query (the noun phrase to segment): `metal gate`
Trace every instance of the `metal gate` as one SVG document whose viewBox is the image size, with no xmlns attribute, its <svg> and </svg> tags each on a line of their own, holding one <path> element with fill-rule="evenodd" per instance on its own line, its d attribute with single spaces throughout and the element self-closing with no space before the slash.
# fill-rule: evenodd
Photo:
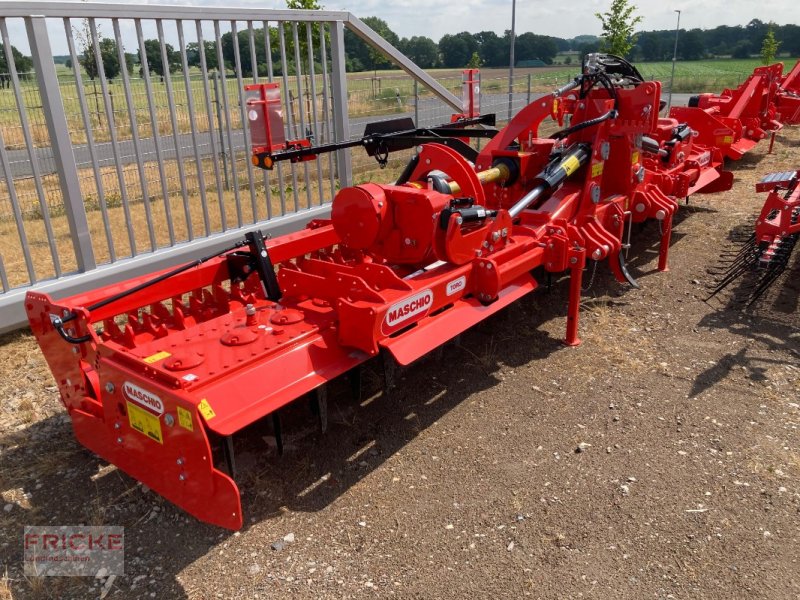
<svg viewBox="0 0 800 600">
<path fill-rule="evenodd" d="M 417 99 L 420 86 L 432 97 L 431 119 L 461 108 L 458 98 L 348 12 L 46 2 L 2 2 L 0 12 L 0 333 L 25 324 L 24 293 L 33 287 L 59 297 L 155 271 L 222 248 L 251 228 L 274 235 L 300 228 L 311 219 L 325 217 L 337 188 L 352 184 L 353 172 L 349 149 L 296 165 L 280 165 L 270 173 L 254 169 L 249 160 L 250 142 L 243 99 L 245 84 L 267 80 L 281 82 L 287 138 L 309 137 L 320 143 L 349 138 L 361 123 L 350 102 L 344 52 L 346 28 L 398 65 L 412 78 Z"/>
</svg>

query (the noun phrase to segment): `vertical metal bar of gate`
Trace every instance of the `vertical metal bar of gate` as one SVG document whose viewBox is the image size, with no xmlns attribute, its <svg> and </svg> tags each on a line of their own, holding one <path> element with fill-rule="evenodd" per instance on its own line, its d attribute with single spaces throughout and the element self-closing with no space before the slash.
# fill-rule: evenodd
<svg viewBox="0 0 800 600">
<path fill-rule="evenodd" d="M 60 182 L 78 270 L 83 271 L 95 268 L 96 264 L 89 227 L 70 138 L 48 33 L 44 17 L 35 16 L 26 20 L 26 26 L 39 88 L 42 105 L 54 159 Z"/>
<path fill-rule="evenodd" d="M 37 280 L 35 269 L 30 252 L 28 241 L 24 225 L 23 216 L 16 191 L 13 175 L 8 158 L 4 138 L 0 129 L 0 165 L 6 184 L 18 234 L 28 275 L 29 281 L 33 285 Z"/>
<path fill-rule="evenodd" d="M 321 23 L 320 48 L 321 60 L 323 72 L 322 74 L 323 88 L 323 112 L 325 116 L 325 125 L 326 137 L 325 141 L 329 143 L 337 140 L 332 132 L 331 117 L 331 113 L 329 99 L 329 87 L 328 66 L 327 45 L 325 41 L 327 28 Z M 330 197 L 332 201 L 335 194 L 335 179 L 334 158 L 333 153 L 328 153 L 328 159 L 330 190 Z M 322 181 L 319 185 L 322 186 Z"/>
<path fill-rule="evenodd" d="M 272 57 L 272 52 L 269 22 L 265 21 L 263 22 L 265 33 L 265 42 L 267 58 L 268 80 L 270 83 L 274 81 L 274 71 Z M 282 163 L 280 161 L 277 165 L 278 186 L 280 199 L 281 215 L 286 214 L 286 207 L 285 188 L 284 184 Z"/>
<path fill-rule="evenodd" d="M 198 134 L 195 116 L 195 106 L 189 73 L 189 68 L 187 58 L 183 20 L 177 20 L 176 24 L 178 36 L 185 89 L 186 89 L 188 114 L 198 181 L 199 192 L 201 200 L 204 228 L 204 233 L 207 237 L 211 232 L 210 218 L 205 187 L 205 177 L 202 160 L 200 155 Z M 193 229 L 191 219 L 187 224 L 189 241 L 193 239 Z M 209 135 L 213 140 L 213 132 L 209 129 Z M 204 48 L 199 48 L 199 53 L 204 53 Z"/>
<path fill-rule="evenodd" d="M 281 62 L 281 66 L 283 85 L 283 91 L 285 100 L 286 112 L 287 139 L 291 139 L 296 136 L 292 131 L 294 125 L 293 108 L 293 104 L 291 101 L 291 93 L 288 81 L 288 65 L 286 57 L 286 50 L 284 30 L 284 22 L 278 22 L 277 27 L 279 35 L 279 43 Z M 292 176 L 294 205 L 294 212 L 298 211 L 299 205 L 297 171 L 296 164 L 291 161 L 290 168 Z"/>
<path fill-rule="evenodd" d="M 96 23 L 94 18 L 89 18 L 89 25 L 92 48 L 94 52 L 95 63 L 103 97 L 103 101 L 109 132 L 121 197 L 130 247 L 131 256 L 137 256 L 137 248 L 130 208 L 129 198 L 120 154 L 113 108 L 111 104 L 105 72 L 99 45 Z"/>
<path fill-rule="evenodd" d="M 72 63 L 72 70 L 75 81 L 77 96 L 86 136 L 86 142 L 92 166 L 107 245 L 109 252 L 109 258 L 112 263 L 116 261 L 116 251 L 111 229 L 102 174 L 99 166 L 92 125 L 87 106 L 87 101 L 82 78 L 79 68 L 79 62 L 75 48 L 70 18 L 64 18 L 63 20 L 70 59 Z"/>
<path fill-rule="evenodd" d="M 314 137 L 315 143 L 319 144 L 321 142 L 320 137 L 319 117 L 317 107 L 317 94 L 316 77 L 314 63 L 314 52 L 312 31 L 312 27 L 311 23 L 306 23 L 307 50 L 308 56 L 310 82 L 311 90 L 310 89 L 312 112 L 311 117 L 313 122 L 312 131 Z M 319 205 L 324 204 L 323 181 L 321 158 L 317 157 L 315 161 L 317 176 L 317 183 L 319 199 Z M 319 23 L 319 30 L 323 26 Z"/>
<path fill-rule="evenodd" d="M 157 241 L 154 229 L 152 211 L 150 206 L 146 172 L 142 157 L 135 107 L 133 101 L 124 50 L 121 39 L 118 19 L 113 19 L 112 23 L 117 49 L 127 108 L 131 129 L 131 134 L 140 182 L 144 209 L 150 244 L 151 251 L 155 251 L 157 247 Z"/>
<path fill-rule="evenodd" d="M 213 114 L 211 104 L 211 97 L 208 79 L 208 71 L 206 57 L 206 48 L 204 39 L 202 33 L 202 23 L 199 19 L 195 21 L 196 27 L 196 34 L 199 52 L 199 57 L 203 83 L 205 104 L 207 115 L 209 139 L 212 151 L 212 163 L 217 191 L 221 223 L 221 229 L 223 232 L 227 230 L 227 223 L 225 201 L 222 180 L 220 173 L 218 159 L 219 154 L 217 149 Z M 221 122 L 218 126 L 222 127 Z"/>
<path fill-rule="evenodd" d="M 217 57 L 219 71 L 222 90 L 221 91 L 222 100 L 228 144 L 231 154 L 230 161 L 234 195 L 237 218 L 237 227 L 242 227 L 243 223 L 237 170 L 236 167 L 236 154 L 234 148 L 228 99 L 227 88 L 227 82 L 225 76 L 225 72 L 226 68 L 224 58 L 220 32 L 220 25 L 219 21 L 214 21 L 214 28 Z"/>
<path fill-rule="evenodd" d="M 343 141 L 350 139 L 350 128 L 347 101 L 347 86 L 346 65 L 344 49 L 344 23 L 336 20 L 331 26 L 333 107 L 334 115 L 334 129 L 336 138 Z M 353 182 L 351 157 L 350 150 L 337 150 L 337 165 L 340 187 L 351 186 Z"/>
<path fill-rule="evenodd" d="M 305 112 L 303 104 L 302 65 L 299 43 L 297 22 L 292 22 L 292 33 L 294 49 L 294 56 L 296 68 L 295 71 L 295 77 L 298 93 L 298 110 L 301 129 L 300 138 L 308 138 L 306 124 Z M 308 162 L 303 160 L 303 165 L 307 203 L 307 208 L 311 208 L 312 203 L 311 194 Z"/>
<path fill-rule="evenodd" d="M 29 124 L 28 115 L 21 92 L 21 86 L 14 59 L 5 19 L 0 19 L 0 35 L 3 43 L 4 53 L 18 111 L 20 118 L 20 122 L 30 164 L 45 229 L 48 239 L 48 244 L 56 276 L 60 277 L 62 273 L 61 264 L 56 245 L 51 221 L 49 208 L 42 184 L 42 177 Z M 26 19 L 26 28 L 29 23 Z M 25 252 L 30 250 L 26 247 Z"/>
<path fill-rule="evenodd" d="M 245 154 L 249 153 L 251 147 L 250 134 L 246 112 L 244 86 L 242 76 L 241 60 L 239 44 L 238 29 L 235 21 L 231 21 L 231 31 L 234 55 L 234 70 L 236 74 L 237 90 L 239 98 L 239 107 L 243 139 Z M 255 224 L 258 220 L 258 215 L 252 163 L 247 157 L 245 162 L 248 179 L 249 189 L 251 201 L 252 221 Z"/>
<path fill-rule="evenodd" d="M 150 75 L 150 67 L 144 42 L 141 23 L 141 19 L 135 19 L 134 24 L 139 48 L 142 76 L 144 83 L 148 106 L 148 110 L 150 117 L 150 122 L 151 132 L 155 150 L 157 167 L 159 173 L 160 185 L 166 215 L 171 215 L 169 203 L 169 197 L 168 182 L 165 171 L 165 162 L 163 156 L 161 141 L 161 137 L 158 125 L 157 108 L 153 95 L 152 81 Z"/>
<path fill-rule="evenodd" d="M 248 37 L 251 63 L 252 67 L 253 83 L 259 83 L 258 63 L 256 50 L 255 35 L 252 21 L 247 21 L 248 31 Z M 271 192 L 269 180 L 269 172 L 266 170 L 262 170 L 262 176 L 266 201 L 266 218 L 269 219 L 272 217 L 271 197 Z"/>
<path fill-rule="evenodd" d="M 183 159 L 181 148 L 179 125 L 177 119 L 177 112 L 174 101 L 172 82 L 171 67 L 166 47 L 162 19 L 156 20 L 157 33 L 161 57 L 163 78 L 165 83 L 171 127 L 175 153 L 175 159 L 179 177 L 187 229 L 192 226 L 192 217 L 189 204 Z M 175 237 L 169 198 L 165 198 L 165 208 L 167 212 L 168 227 L 171 245 L 175 245 Z"/>
</svg>

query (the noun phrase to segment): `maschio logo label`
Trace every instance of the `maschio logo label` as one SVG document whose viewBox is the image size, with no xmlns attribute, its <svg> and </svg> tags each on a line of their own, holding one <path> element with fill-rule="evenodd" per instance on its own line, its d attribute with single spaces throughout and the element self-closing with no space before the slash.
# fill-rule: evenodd
<svg viewBox="0 0 800 600">
<path fill-rule="evenodd" d="M 420 316 L 428 312 L 432 304 L 433 298 L 432 290 L 428 289 L 393 305 L 388 310 L 384 319 L 384 329 L 393 329 L 415 317 Z"/>
<path fill-rule="evenodd" d="M 131 383 L 126 381 L 123 385 L 122 390 L 125 397 L 143 406 L 160 415 L 164 413 L 164 406 L 162 400 L 154 394 Z"/>
<path fill-rule="evenodd" d="M 704 166 L 710 163 L 711 157 L 711 152 L 707 151 L 700 155 L 697 160 L 699 166 Z"/>
<path fill-rule="evenodd" d="M 452 281 L 447 284 L 446 289 L 446 295 L 451 296 L 461 291 L 465 288 L 466 282 L 466 277 L 462 276 L 457 279 Z"/>
</svg>

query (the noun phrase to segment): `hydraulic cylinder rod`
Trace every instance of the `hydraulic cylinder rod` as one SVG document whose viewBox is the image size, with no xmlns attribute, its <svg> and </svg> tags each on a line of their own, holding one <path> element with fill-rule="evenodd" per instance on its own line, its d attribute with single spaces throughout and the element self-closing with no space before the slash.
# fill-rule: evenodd
<svg viewBox="0 0 800 600">
<path fill-rule="evenodd" d="M 588 162 L 591 155 L 591 148 L 585 144 L 579 144 L 572 148 L 564 155 L 550 162 L 537 177 L 538 184 L 509 209 L 509 213 L 512 218 L 516 217 L 523 211 L 543 197 L 546 193 L 559 187 L 566 179 L 577 171 Z"/>
<path fill-rule="evenodd" d="M 511 174 L 508 166 L 504 163 L 500 163 L 496 166 L 486 170 L 477 172 L 476 174 L 482 185 L 486 185 L 490 183 L 501 181 L 505 181 L 509 179 Z M 447 182 L 451 193 L 455 195 L 461 192 L 461 189 L 458 183 L 454 181 Z"/>
</svg>

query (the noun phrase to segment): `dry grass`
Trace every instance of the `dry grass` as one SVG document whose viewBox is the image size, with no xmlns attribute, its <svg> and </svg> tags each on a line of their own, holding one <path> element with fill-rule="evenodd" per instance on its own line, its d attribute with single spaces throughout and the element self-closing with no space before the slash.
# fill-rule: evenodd
<svg viewBox="0 0 800 600">
<path fill-rule="evenodd" d="M 13 600 L 13 596 L 11 591 L 10 582 L 8 575 L 8 570 L 7 567 L 4 571 L 3 575 L 0 579 L 0 600 Z"/>
</svg>

